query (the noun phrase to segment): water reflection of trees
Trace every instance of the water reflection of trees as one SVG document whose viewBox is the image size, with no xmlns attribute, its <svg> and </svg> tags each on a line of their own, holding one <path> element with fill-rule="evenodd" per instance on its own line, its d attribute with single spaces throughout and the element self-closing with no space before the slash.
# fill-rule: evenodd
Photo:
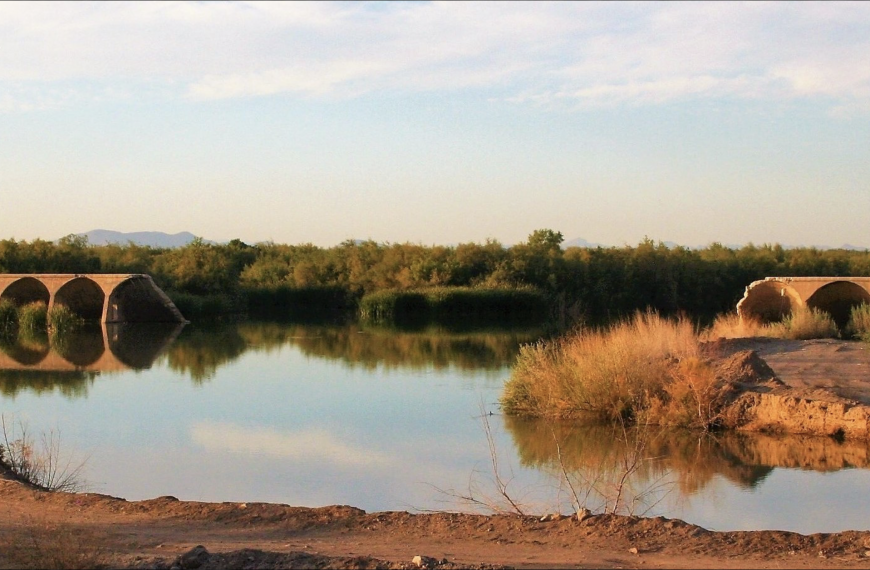
<svg viewBox="0 0 870 570">
<path fill-rule="evenodd" d="M 96 372 L 78 371 L 10 370 L 0 370 L 0 393 L 5 396 L 13 397 L 26 390 L 42 395 L 56 390 L 68 398 L 76 398 L 86 396 L 89 388 L 100 374 Z"/>
<path fill-rule="evenodd" d="M 244 338 L 240 335 L 236 325 L 221 325 L 208 327 L 187 326 L 185 330 L 168 349 L 166 353 L 167 363 L 170 369 L 189 375 L 196 384 L 212 378 L 219 367 L 233 361 L 239 357 L 247 350 L 248 346 Z"/>
<path fill-rule="evenodd" d="M 776 466 L 821 471 L 834 471 L 853 467 L 870 468 L 870 442 L 849 440 L 843 441 L 817 436 L 782 435 L 739 432 L 700 433 L 683 430 L 639 428 L 623 432 L 619 427 L 594 425 L 579 425 L 562 422 L 557 423 L 505 416 L 506 429 L 512 435 L 522 464 L 561 476 L 562 471 L 581 473 L 584 479 L 606 480 L 622 475 L 624 457 L 634 449 L 643 448 L 646 459 L 639 467 L 635 475 L 640 482 L 657 480 L 671 472 L 681 493 L 688 496 L 704 488 L 718 475 L 744 488 L 755 488 Z"/>
<path fill-rule="evenodd" d="M 270 346 L 279 341 L 287 342 L 299 348 L 304 354 L 321 358 L 339 360 L 350 366 L 359 366 L 369 370 L 379 367 L 413 369 L 431 367 L 438 369 L 453 367 L 461 369 L 499 369 L 513 362 L 520 344 L 534 340 L 539 336 L 534 330 L 519 330 L 503 329 L 454 332 L 435 327 L 411 331 L 392 328 L 362 327 L 356 324 L 336 326 L 242 324 L 239 332 L 255 346 Z"/>
<path fill-rule="evenodd" d="M 498 369 L 512 363 L 520 344 L 539 338 L 536 330 L 492 330 L 453 332 L 438 328 L 407 331 L 392 328 L 364 327 L 357 324 L 328 325 L 246 321 L 210 327 L 188 326 L 167 352 L 167 362 L 172 369 L 190 375 L 197 383 L 211 378 L 219 367 L 238 358 L 247 351 L 271 352 L 286 346 L 295 346 L 305 355 L 325 359 L 338 360 L 351 367 L 359 366 L 369 370 L 381 367 L 414 369 L 432 367 L 439 369 L 454 367 L 467 370 Z"/>
</svg>

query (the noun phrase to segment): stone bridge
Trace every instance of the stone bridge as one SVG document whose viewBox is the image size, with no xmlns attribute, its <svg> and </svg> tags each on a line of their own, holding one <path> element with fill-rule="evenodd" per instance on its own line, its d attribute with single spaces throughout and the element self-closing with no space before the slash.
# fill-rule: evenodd
<svg viewBox="0 0 870 570">
<path fill-rule="evenodd" d="M 844 328 L 849 319 L 851 308 L 862 303 L 870 303 L 870 277 L 770 277 L 754 282 L 747 287 L 743 297 L 737 304 L 738 315 L 742 318 L 754 318 L 766 323 L 779 321 L 797 308 L 804 307 L 816 308 L 828 312 L 840 328 Z"/>
<path fill-rule="evenodd" d="M 98 320 L 104 323 L 129 322 L 187 322 L 179 310 L 163 291 L 155 284 L 149 275 L 141 274 L 0 274 L 0 301 L 9 300 L 19 306 L 33 302 L 44 302 L 49 309 L 56 305 L 64 305 L 80 316 L 88 320 Z"/>
</svg>

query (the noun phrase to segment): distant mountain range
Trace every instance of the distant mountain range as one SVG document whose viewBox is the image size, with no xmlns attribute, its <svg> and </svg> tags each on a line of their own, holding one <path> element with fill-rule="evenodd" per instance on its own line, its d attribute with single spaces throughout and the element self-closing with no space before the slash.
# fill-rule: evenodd
<svg viewBox="0 0 870 570">
<path fill-rule="evenodd" d="M 870 248 L 845 244 L 838 247 L 813 245 L 815 246 L 791 245 L 779 244 L 785 249 L 794 249 L 806 247 L 813 247 L 819 250 L 839 249 L 855 251 L 866 251 Z M 567 240 L 562 243 L 562 248 L 574 247 L 587 248 L 595 248 L 597 247 L 608 248 L 613 246 L 598 243 L 590 242 L 582 238 L 576 238 L 571 240 Z M 663 241 L 662 243 L 669 248 L 680 247 L 680 244 L 670 241 Z M 730 244 L 723 244 L 726 248 L 733 249 L 740 249 L 746 245 Z M 702 246 L 686 246 L 690 249 L 695 250 L 705 249 L 709 244 Z M 654 243 L 659 244 L 658 239 Z M 762 243 L 756 243 L 758 247 Z"/>
<path fill-rule="evenodd" d="M 174 234 L 153 231 L 133 232 L 122 232 L 100 229 L 96 229 L 78 235 L 87 237 L 89 245 L 104 245 L 112 243 L 123 245 L 131 242 L 137 245 L 164 248 L 182 247 L 193 241 L 197 236 L 189 232 L 181 232 Z M 598 248 L 596 247 L 608 248 L 614 246 L 588 241 L 583 238 L 576 238 L 562 242 L 562 247 Z M 826 246 L 812 246 L 819 250 L 836 249 L 842 249 L 856 251 L 865 251 L 869 248 L 845 244 L 837 248 Z M 678 247 L 677 242 L 663 241 L 664 245 L 670 248 Z M 723 244 L 729 249 L 740 249 L 743 245 L 729 244 Z M 783 245 L 783 249 L 791 249 L 805 246 L 797 246 Z M 708 246 L 689 246 L 690 249 L 703 249 Z M 204 243 L 219 243 L 207 239 L 203 239 Z M 365 240 L 352 240 L 357 243 L 361 243 Z"/>
<path fill-rule="evenodd" d="M 109 230 L 97 229 L 77 235 L 86 237 L 90 245 L 105 245 L 113 243 L 121 245 L 125 245 L 129 242 L 139 245 L 163 248 L 183 247 L 193 241 L 197 236 L 189 232 L 183 232 L 172 234 L 151 231 L 135 232 L 121 232 Z M 216 243 L 209 240 L 202 240 L 206 243 Z"/>
</svg>

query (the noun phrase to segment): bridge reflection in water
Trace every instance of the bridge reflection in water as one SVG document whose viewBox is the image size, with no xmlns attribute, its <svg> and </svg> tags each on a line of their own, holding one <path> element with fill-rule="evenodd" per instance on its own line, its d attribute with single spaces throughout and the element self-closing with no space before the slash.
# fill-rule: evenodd
<svg viewBox="0 0 870 570">
<path fill-rule="evenodd" d="M 132 369 L 147 369 L 174 341 L 184 327 L 185 323 L 100 323 L 60 335 L 31 336 L 0 343 L 0 371 L 85 372 L 117 372 Z"/>
</svg>

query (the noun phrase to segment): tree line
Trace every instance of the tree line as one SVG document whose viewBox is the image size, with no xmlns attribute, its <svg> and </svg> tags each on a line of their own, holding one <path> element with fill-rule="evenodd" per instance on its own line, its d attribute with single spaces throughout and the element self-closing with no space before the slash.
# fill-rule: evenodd
<svg viewBox="0 0 870 570">
<path fill-rule="evenodd" d="M 295 301 L 315 310 L 318 304 L 354 309 L 365 295 L 385 291 L 407 291 L 457 287 L 482 289 L 531 288 L 543 294 L 555 319 L 601 322 L 650 308 L 665 314 L 683 313 L 701 319 L 732 311 L 749 282 L 771 276 L 870 276 L 870 252 L 840 249 L 790 248 L 768 244 L 730 248 L 716 242 L 700 249 L 667 245 L 646 238 L 636 246 L 587 248 L 563 247 L 562 233 L 546 229 L 533 231 L 525 242 L 508 247 L 495 240 L 448 246 L 349 240 L 328 248 L 307 244 L 291 245 L 268 242 L 250 245 L 236 239 L 224 244 L 210 244 L 199 238 L 181 248 L 159 248 L 134 244 L 91 245 L 84 236 L 70 235 L 54 242 L 38 239 L 32 241 L 0 240 L 0 273 L 146 273 L 188 314 L 244 312 L 257 306 L 269 306 L 271 312 Z"/>
</svg>

